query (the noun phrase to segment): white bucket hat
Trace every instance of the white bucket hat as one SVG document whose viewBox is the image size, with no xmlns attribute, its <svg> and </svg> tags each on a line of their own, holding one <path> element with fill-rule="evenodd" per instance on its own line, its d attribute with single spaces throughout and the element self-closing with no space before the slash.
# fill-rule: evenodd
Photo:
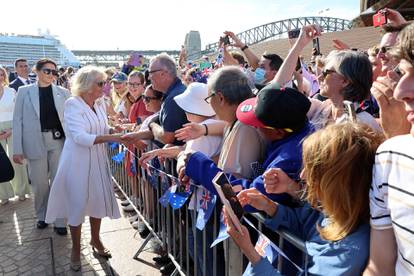
<svg viewBox="0 0 414 276">
<path fill-rule="evenodd" d="M 208 95 L 208 89 L 206 84 L 202 83 L 195 82 L 191 83 L 183 93 L 174 97 L 174 99 L 178 105 L 180 107 L 186 112 L 194 114 L 199 115 L 210 117 L 215 115 L 215 113 L 211 106 L 204 100 Z"/>
</svg>

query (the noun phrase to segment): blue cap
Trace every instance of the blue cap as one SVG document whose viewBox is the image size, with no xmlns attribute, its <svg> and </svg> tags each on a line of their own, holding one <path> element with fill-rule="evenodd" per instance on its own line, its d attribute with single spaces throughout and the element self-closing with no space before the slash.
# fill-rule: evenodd
<svg viewBox="0 0 414 276">
<path fill-rule="evenodd" d="M 111 81 L 120 82 L 126 82 L 128 77 L 127 76 L 125 73 L 121 72 L 116 72 L 112 77 Z"/>
</svg>

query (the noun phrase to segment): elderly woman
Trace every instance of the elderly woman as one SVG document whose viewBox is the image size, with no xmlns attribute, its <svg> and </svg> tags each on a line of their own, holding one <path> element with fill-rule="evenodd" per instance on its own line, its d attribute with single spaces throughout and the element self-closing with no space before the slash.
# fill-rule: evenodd
<svg viewBox="0 0 414 276">
<path fill-rule="evenodd" d="M 373 77 L 373 73 L 371 64 L 368 58 L 365 54 L 359 52 L 347 50 L 341 51 L 332 51 L 323 61 L 324 67 L 318 78 L 320 87 L 320 95 L 328 98 L 328 100 L 322 103 L 316 100 L 312 101 L 312 107 L 308 115 L 317 128 L 321 128 L 332 122 L 339 123 L 348 119 L 348 114 L 345 110 L 344 105 L 344 100 L 352 102 L 356 113 L 356 121 L 360 123 L 364 123 L 378 131 L 382 131 L 379 125 L 376 121 L 369 113 L 365 111 L 364 106 L 360 106 L 360 103 L 370 98 L 370 89 L 372 85 Z M 309 25 L 303 27 L 299 36 L 279 70 L 273 81 L 283 86 L 290 81 L 296 65 L 297 60 L 304 47 L 308 44 L 315 38 L 321 35 L 321 28 L 316 25 Z"/>
<path fill-rule="evenodd" d="M 50 194 L 46 218 L 47 222 L 53 222 L 57 218 L 66 218 L 70 228 L 73 246 L 72 245 L 71 266 L 72 270 L 78 271 L 81 267 L 80 260 L 80 244 L 81 226 L 86 215 L 90 217 L 91 233 L 91 239 L 90 244 L 97 254 L 104 257 L 111 257 L 110 252 L 103 245 L 100 239 L 99 232 L 102 217 L 119 218 L 120 214 L 114 195 L 105 143 L 111 141 L 119 141 L 119 136 L 114 134 L 114 129 L 108 127 L 105 106 L 102 98 L 103 88 L 106 82 L 106 74 L 97 67 L 88 66 L 79 70 L 74 77 L 72 84 L 72 92 L 74 96 L 68 99 L 65 104 L 64 119 L 64 126 L 66 139 L 56 175 Z"/>
<path fill-rule="evenodd" d="M 365 125 L 356 124 L 348 122 L 339 124 L 333 124 L 312 134 L 303 142 L 303 170 L 301 176 L 306 182 L 305 189 L 307 202 L 300 207 L 292 208 L 273 202 L 254 188 L 242 191 L 238 195 L 239 201 L 243 206 L 248 204 L 264 212 L 269 216 L 264 223 L 268 228 L 275 230 L 283 228 L 296 235 L 306 242 L 306 252 L 310 258 L 304 273 L 311 275 L 360 275 L 365 267 L 369 252 L 369 204 L 368 195 L 370 190 L 375 154 L 377 148 L 383 139 L 382 135 Z M 248 229 L 242 225 L 242 233 L 237 231 L 225 210 L 225 217 L 228 224 L 228 231 L 243 252 L 251 263 L 244 275 L 281 275 L 270 263 L 265 256 L 261 256 L 250 241 Z M 278 181 L 265 181 L 266 192 L 288 193 L 295 187 L 302 186 L 290 179 L 281 170 Z"/>
<path fill-rule="evenodd" d="M 313 121 L 317 124 L 320 123 L 325 124 L 331 121 L 338 123 L 347 120 L 349 115 L 344 111 L 344 100 L 350 101 L 354 104 L 354 108 L 356 112 L 356 121 L 360 123 L 364 123 L 378 131 L 382 131 L 379 125 L 372 115 L 365 111 L 364 107 L 359 104 L 370 97 L 370 89 L 372 85 L 372 75 L 373 73 L 371 64 L 367 56 L 363 53 L 347 50 L 345 51 L 333 51 L 326 57 L 324 69 L 319 77 L 321 95 L 330 99 L 325 105 L 319 121 Z"/>
<path fill-rule="evenodd" d="M 2 67 L 0 67 L 0 143 L 8 154 L 9 158 L 12 159 L 13 140 L 12 137 L 12 124 L 16 93 L 13 88 L 8 87 L 8 78 L 6 70 Z M 7 204 L 9 200 L 17 195 L 21 201 L 26 199 L 25 195 L 30 193 L 28 178 L 25 166 L 12 162 L 15 173 L 14 179 L 10 182 L 0 183 L 0 195 L 1 205 Z"/>
</svg>

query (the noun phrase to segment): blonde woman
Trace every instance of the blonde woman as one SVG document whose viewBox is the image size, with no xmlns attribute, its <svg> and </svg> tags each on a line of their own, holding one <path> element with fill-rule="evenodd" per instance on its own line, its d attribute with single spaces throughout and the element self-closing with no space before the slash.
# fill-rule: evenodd
<svg viewBox="0 0 414 276">
<path fill-rule="evenodd" d="M 3 147 L 12 161 L 13 157 L 12 148 L 13 150 L 12 137 L 12 128 L 13 114 L 15 102 L 16 92 L 13 88 L 8 87 L 8 79 L 6 70 L 2 67 L 0 67 L 0 142 Z M 0 183 L 0 204 L 4 205 L 8 203 L 10 198 L 12 198 L 17 195 L 21 201 L 26 199 L 25 195 L 30 193 L 27 173 L 25 165 L 22 165 L 12 162 L 15 173 L 14 179 L 10 182 Z"/>
<path fill-rule="evenodd" d="M 304 168 L 301 176 L 306 182 L 306 202 L 302 207 L 294 208 L 287 207 L 272 201 L 255 189 L 245 190 L 239 193 L 238 198 L 243 206 L 248 204 L 266 213 L 269 217 L 265 222 L 266 226 L 273 230 L 281 228 L 286 229 L 306 242 L 306 252 L 310 257 L 306 273 L 314 275 L 360 275 L 365 267 L 369 253 L 369 202 L 368 198 L 376 149 L 384 138 L 368 126 L 349 123 L 331 125 L 314 133 L 303 142 L 303 162 Z M 265 257 L 259 255 L 250 241 L 248 230 L 243 225 L 243 233 L 239 233 L 227 218 L 229 233 L 249 260 L 251 262 L 245 275 L 280 275 Z M 276 180 L 265 182 L 267 192 L 289 192 L 298 191 L 300 185 L 289 179 L 281 170 Z"/>
<path fill-rule="evenodd" d="M 111 141 L 119 141 L 119 135 L 113 134 L 115 130 L 107 125 L 106 106 L 102 98 L 103 88 L 106 82 L 106 74 L 100 69 L 89 65 L 79 70 L 74 77 L 72 84 L 72 92 L 74 96 L 68 99 L 65 104 L 64 117 L 64 124 L 66 139 L 55 179 L 51 189 L 47 211 L 46 221 L 51 222 L 60 217 L 66 218 L 70 227 L 72 242 L 71 268 L 76 271 L 80 270 L 80 248 L 81 226 L 86 215 L 90 217 L 91 233 L 91 245 L 98 255 L 105 257 L 111 257 L 110 253 L 101 242 L 99 235 L 101 219 L 105 217 L 116 218 L 121 216 L 115 199 L 105 143 Z"/>
</svg>

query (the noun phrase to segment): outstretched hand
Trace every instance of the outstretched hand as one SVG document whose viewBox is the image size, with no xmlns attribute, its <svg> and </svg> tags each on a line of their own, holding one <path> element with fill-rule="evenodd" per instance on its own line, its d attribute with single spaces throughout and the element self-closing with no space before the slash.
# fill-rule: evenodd
<svg viewBox="0 0 414 276">
<path fill-rule="evenodd" d="M 186 142 L 190 140 L 196 139 L 204 135 L 205 133 L 205 128 L 203 125 L 196 123 L 190 123 L 183 124 L 183 128 L 179 129 L 175 132 L 175 138 L 178 140 Z"/>
</svg>

